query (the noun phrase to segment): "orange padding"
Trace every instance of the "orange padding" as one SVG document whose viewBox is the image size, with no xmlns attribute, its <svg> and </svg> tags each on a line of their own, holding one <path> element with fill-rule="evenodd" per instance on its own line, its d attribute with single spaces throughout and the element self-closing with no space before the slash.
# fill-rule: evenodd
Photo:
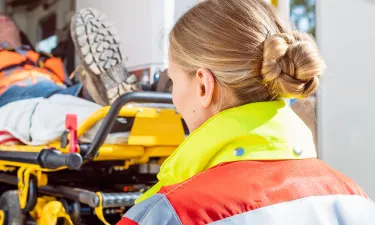
<svg viewBox="0 0 375 225">
<path fill-rule="evenodd" d="M 43 62 L 36 66 L 28 64 L 22 65 L 27 59 L 36 64 L 37 64 L 41 54 L 31 50 L 27 51 L 25 55 L 11 50 L 0 50 L 0 70 L 10 66 L 14 65 L 12 72 L 6 76 L 4 74 L 5 71 L 0 73 L 0 94 L 6 90 L 9 86 L 15 83 L 28 78 L 34 78 L 38 77 L 43 76 L 53 81 L 58 84 L 64 83 L 66 80 L 64 65 L 61 59 L 54 57 L 48 58 Z"/>
<path fill-rule="evenodd" d="M 61 59 L 59 58 L 54 57 L 47 59 L 45 62 L 44 67 L 52 71 L 57 77 L 60 82 L 64 82 L 65 80 L 65 72 L 63 63 Z"/>
<path fill-rule="evenodd" d="M 16 52 L 8 51 L 0 51 L 0 69 L 2 69 L 8 66 L 10 66 L 16 64 L 20 64 L 26 60 L 26 57 L 23 55 Z"/>
</svg>

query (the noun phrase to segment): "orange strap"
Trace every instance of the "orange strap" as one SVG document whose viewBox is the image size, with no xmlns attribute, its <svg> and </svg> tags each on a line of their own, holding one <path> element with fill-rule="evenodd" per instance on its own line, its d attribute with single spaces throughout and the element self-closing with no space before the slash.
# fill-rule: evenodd
<svg viewBox="0 0 375 225">
<path fill-rule="evenodd" d="M 59 80 L 59 81 L 64 82 L 66 78 L 65 77 L 65 72 L 63 63 L 61 59 L 59 58 L 53 57 L 48 59 L 47 59 L 44 64 L 44 67 L 48 69 L 53 72 L 54 76 L 55 74 Z"/>
<path fill-rule="evenodd" d="M 31 50 L 27 52 L 27 57 L 31 60 L 36 63 L 37 66 L 41 68 L 45 68 L 49 70 L 55 75 L 58 77 L 54 78 L 53 79 L 53 80 L 57 80 L 61 82 L 65 82 L 65 74 L 64 67 L 63 63 L 61 59 L 53 56 L 46 53 L 38 53 L 34 51 Z"/>
<path fill-rule="evenodd" d="M 39 77 L 43 77 L 47 79 L 52 80 L 57 83 L 59 82 L 57 81 L 52 79 L 51 75 L 47 73 L 44 71 L 38 71 L 39 67 L 31 70 L 19 70 L 15 71 L 8 76 L 5 76 L 1 77 L 0 75 L 0 94 L 4 92 L 8 87 L 18 82 L 31 78 L 34 84 L 37 82 L 37 78 Z"/>
<path fill-rule="evenodd" d="M 16 52 L 8 51 L 0 51 L 0 71 L 6 68 L 7 67 L 14 65 L 16 66 L 21 64 L 27 60 L 26 56 L 23 55 Z"/>
<path fill-rule="evenodd" d="M 27 78 L 38 76 L 42 75 L 49 79 L 59 84 L 66 82 L 64 66 L 62 60 L 58 58 L 49 55 L 45 53 L 38 53 L 32 50 L 28 50 L 25 55 L 22 54 L 13 49 L 0 49 L 0 93 L 5 90 L 5 88 L 15 83 Z M 3 73 L 11 69 L 16 69 L 6 76 Z M 33 73 L 32 71 L 36 71 L 38 73 Z M 24 71 L 26 73 L 21 73 Z"/>
<path fill-rule="evenodd" d="M 32 50 L 30 50 L 26 53 L 26 57 L 35 63 L 37 62 L 40 56 L 40 54 Z"/>
</svg>

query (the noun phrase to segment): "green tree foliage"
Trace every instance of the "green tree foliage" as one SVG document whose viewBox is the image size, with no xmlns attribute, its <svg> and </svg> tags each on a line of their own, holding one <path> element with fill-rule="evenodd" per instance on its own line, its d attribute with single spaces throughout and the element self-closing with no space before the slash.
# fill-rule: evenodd
<svg viewBox="0 0 375 225">
<path fill-rule="evenodd" d="M 311 34 L 315 36 L 316 18 L 316 0 L 291 0 L 291 19 L 296 28 L 305 32 L 311 33 Z"/>
</svg>

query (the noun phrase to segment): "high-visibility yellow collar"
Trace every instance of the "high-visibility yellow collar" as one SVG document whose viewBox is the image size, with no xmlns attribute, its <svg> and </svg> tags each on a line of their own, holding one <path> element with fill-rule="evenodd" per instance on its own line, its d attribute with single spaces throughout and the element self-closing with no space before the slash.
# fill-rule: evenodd
<svg viewBox="0 0 375 225">
<path fill-rule="evenodd" d="M 316 158 L 316 153 L 312 133 L 299 117 L 287 106 L 285 102 L 281 101 L 264 102 L 248 104 L 223 111 L 210 119 L 188 137 L 163 164 L 158 175 L 159 182 L 136 202 L 141 201 L 156 193 L 162 186 L 174 184 L 182 182 L 201 172 L 221 163 L 245 160 L 276 160 L 297 159 Z"/>
</svg>

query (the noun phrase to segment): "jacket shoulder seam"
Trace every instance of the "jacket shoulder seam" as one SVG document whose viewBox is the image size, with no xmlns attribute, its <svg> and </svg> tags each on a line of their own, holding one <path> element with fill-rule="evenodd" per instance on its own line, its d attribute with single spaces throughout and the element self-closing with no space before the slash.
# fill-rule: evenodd
<svg viewBox="0 0 375 225">
<path fill-rule="evenodd" d="M 160 198 L 152 204 L 139 221 L 139 224 L 141 225 L 146 218 L 148 217 L 150 212 L 156 207 L 158 203 L 164 200 L 166 203 L 169 209 L 172 211 L 173 215 L 178 222 L 182 225 L 182 223 L 177 213 L 171 204 L 168 199 L 167 199 L 165 194 L 160 194 Z"/>
</svg>

